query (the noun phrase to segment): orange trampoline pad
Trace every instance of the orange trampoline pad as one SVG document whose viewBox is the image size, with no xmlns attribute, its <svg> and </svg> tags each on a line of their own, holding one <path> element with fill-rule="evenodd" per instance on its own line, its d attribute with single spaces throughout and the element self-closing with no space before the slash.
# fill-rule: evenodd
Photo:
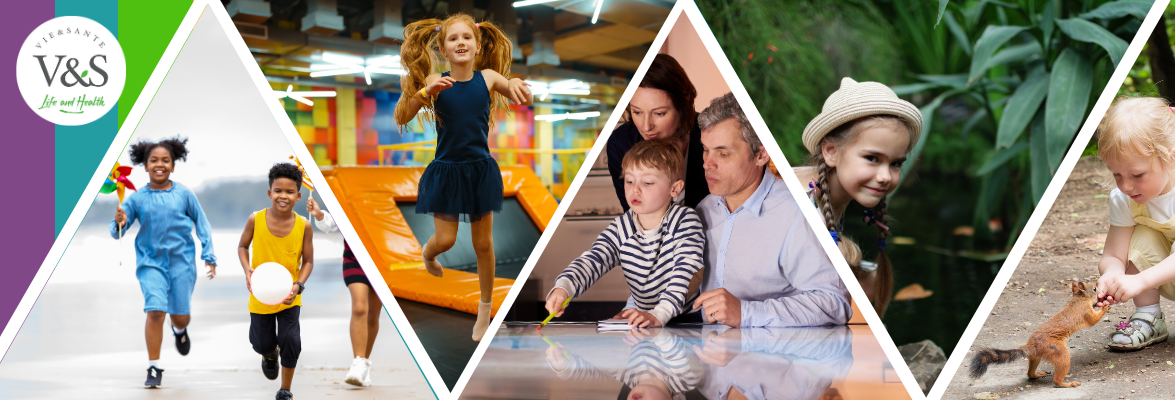
<svg viewBox="0 0 1175 400">
<path fill-rule="evenodd" d="M 335 166 L 322 167 L 322 171 L 347 216 L 395 297 L 476 314 L 480 293 L 477 274 L 445 268 L 443 278 L 436 278 L 425 272 L 421 258 L 422 248 L 395 201 L 416 201 L 418 181 L 426 167 L 374 166 Z M 558 204 L 531 169 L 525 166 L 500 166 L 505 196 L 514 196 L 541 231 L 549 224 Z M 494 278 L 494 313 L 515 281 L 510 279 Z"/>
</svg>

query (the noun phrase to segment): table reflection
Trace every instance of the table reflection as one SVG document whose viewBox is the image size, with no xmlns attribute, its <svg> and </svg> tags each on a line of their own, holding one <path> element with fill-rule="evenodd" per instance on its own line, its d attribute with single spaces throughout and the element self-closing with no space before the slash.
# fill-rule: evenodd
<svg viewBox="0 0 1175 400">
<path fill-rule="evenodd" d="M 598 332 L 594 324 L 548 325 L 539 335 L 532 325 L 510 326 L 499 331 L 465 389 L 461 398 L 574 398 L 661 399 L 841 399 L 854 392 L 858 398 L 908 397 L 901 383 L 885 382 L 885 358 L 867 326 L 738 329 L 712 325 L 662 328 L 610 333 Z M 854 366 L 854 351 L 863 355 L 864 365 Z M 854 330 L 864 332 L 857 338 L 857 350 L 854 345 Z"/>
</svg>

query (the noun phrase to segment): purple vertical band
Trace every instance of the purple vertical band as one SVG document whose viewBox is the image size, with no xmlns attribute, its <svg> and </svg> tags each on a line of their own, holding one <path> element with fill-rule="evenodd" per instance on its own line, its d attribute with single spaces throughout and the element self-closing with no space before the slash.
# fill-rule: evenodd
<svg viewBox="0 0 1175 400">
<path fill-rule="evenodd" d="M 7 3 L 0 17 L 0 66 L 0 106 L 4 109 L 3 128 L 6 151 L 4 155 L 7 179 L 11 182 L 5 194 L 0 197 L 0 209 L 6 210 L 4 218 L 8 233 L 0 243 L 0 254 L 4 254 L 4 261 L 0 266 L 0 331 L 7 324 L 54 241 L 55 230 L 54 189 L 54 160 L 55 146 L 54 125 L 38 116 L 23 100 L 16 82 L 16 58 L 21 46 L 36 27 L 55 17 L 55 5 L 53 1 L 32 1 Z"/>
</svg>

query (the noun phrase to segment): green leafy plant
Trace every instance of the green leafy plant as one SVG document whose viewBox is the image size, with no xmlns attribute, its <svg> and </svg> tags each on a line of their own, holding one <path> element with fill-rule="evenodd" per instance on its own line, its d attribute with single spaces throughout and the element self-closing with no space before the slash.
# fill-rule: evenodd
<svg viewBox="0 0 1175 400">
<path fill-rule="evenodd" d="M 995 127 L 994 140 L 985 162 L 973 171 L 983 182 L 983 191 L 975 211 L 976 224 L 986 221 L 1001 207 L 1016 207 L 1019 198 L 1029 198 L 1034 206 L 1041 197 L 1100 91 L 1125 53 L 1128 43 L 1153 3 L 1149 0 L 1087 1 L 1021 1 L 1017 2 L 940 0 L 935 25 L 941 20 L 947 29 L 908 29 L 907 37 L 941 37 L 949 33 L 953 40 L 941 44 L 948 73 L 944 75 L 916 75 L 915 82 L 893 87 L 901 95 L 933 95 L 935 99 L 920 106 L 927 121 L 941 118 L 937 113 L 942 103 L 950 99 L 964 98 L 972 118 L 986 119 Z M 903 175 L 908 177 L 916 166 L 925 141 L 931 136 L 945 134 L 946 128 L 927 122 L 921 140 L 908 157 L 917 161 L 904 165 Z M 930 26 L 911 6 L 918 2 L 893 2 L 899 20 Z M 950 61 L 969 58 L 968 68 L 959 68 Z M 1005 189 L 1020 196 L 999 196 Z M 1005 188 L 1007 182 L 1019 182 L 1016 188 Z M 1017 213 L 1031 213 L 1032 206 Z M 980 123 L 969 119 L 964 124 Z"/>
</svg>

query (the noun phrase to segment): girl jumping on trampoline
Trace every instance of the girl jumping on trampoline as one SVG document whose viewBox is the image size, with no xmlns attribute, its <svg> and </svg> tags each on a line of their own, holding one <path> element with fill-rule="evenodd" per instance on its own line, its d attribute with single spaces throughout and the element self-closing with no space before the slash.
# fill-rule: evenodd
<svg viewBox="0 0 1175 400">
<path fill-rule="evenodd" d="M 155 142 L 143 140 L 132 145 L 129 152 L 133 165 L 143 165 L 150 178 L 147 189 L 133 193 L 117 209 L 109 228 L 112 238 L 121 237 L 137 219 L 141 225 L 135 240 L 137 260 L 136 273 L 145 302 L 144 311 L 147 315 L 145 331 L 149 362 L 148 372 L 145 387 L 154 388 L 161 386 L 162 372 L 159 362 L 165 316 L 169 314 L 177 350 L 182 355 L 188 355 L 191 345 L 187 328 L 190 321 L 190 304 L 197 276 L 195 241 L 191 234 L 194 229 L 201 243 L 201 258 L 209 269 L 207 276 L 211 279 L 216 275 L 217 262 L 213 248 L 210 225 L 195 195 L 184 186 L 170 180 L 176 162 L 187 159 L 186 139 L 176 137 Z"/>
<path fill-rule="evenodd" d="M 490 113 L 494 108 L 506 108 L 506 99 L 521 105 L 531 105 L 532 97 L 528 86 L 518 78 L 510 79 L 512 44 L 499 28 L 488 22 L 477 23 L 470 15 L 459 13 L 442 20 L 428 18 L 406 26 L 401 52 L 402 65 L 409 73 L 402 78 L 403 94 L 395 110 L 396 124 L 406 126 L 423 107 L 422 119 L 436 121 L 437 143 L 435 159 L 429 164 L 419 181 L 416 213 L 433 215 L 435 232 L 424 245 L 422 255 L 427 272 L 439 278 L 444 272 L 436 257 L 454 246 L 459 222 L 471 223 L 473 246 L 476 254 L 481 296 L 471 339 L 478 342 L 487 330 L 491 318 L 494 272 L 496 263 L 492 237 L 493 213 L 502 211 L 503 187 L 500 170 L 488 147 L 488 134 L 493 125 Z"/>
</svg>

